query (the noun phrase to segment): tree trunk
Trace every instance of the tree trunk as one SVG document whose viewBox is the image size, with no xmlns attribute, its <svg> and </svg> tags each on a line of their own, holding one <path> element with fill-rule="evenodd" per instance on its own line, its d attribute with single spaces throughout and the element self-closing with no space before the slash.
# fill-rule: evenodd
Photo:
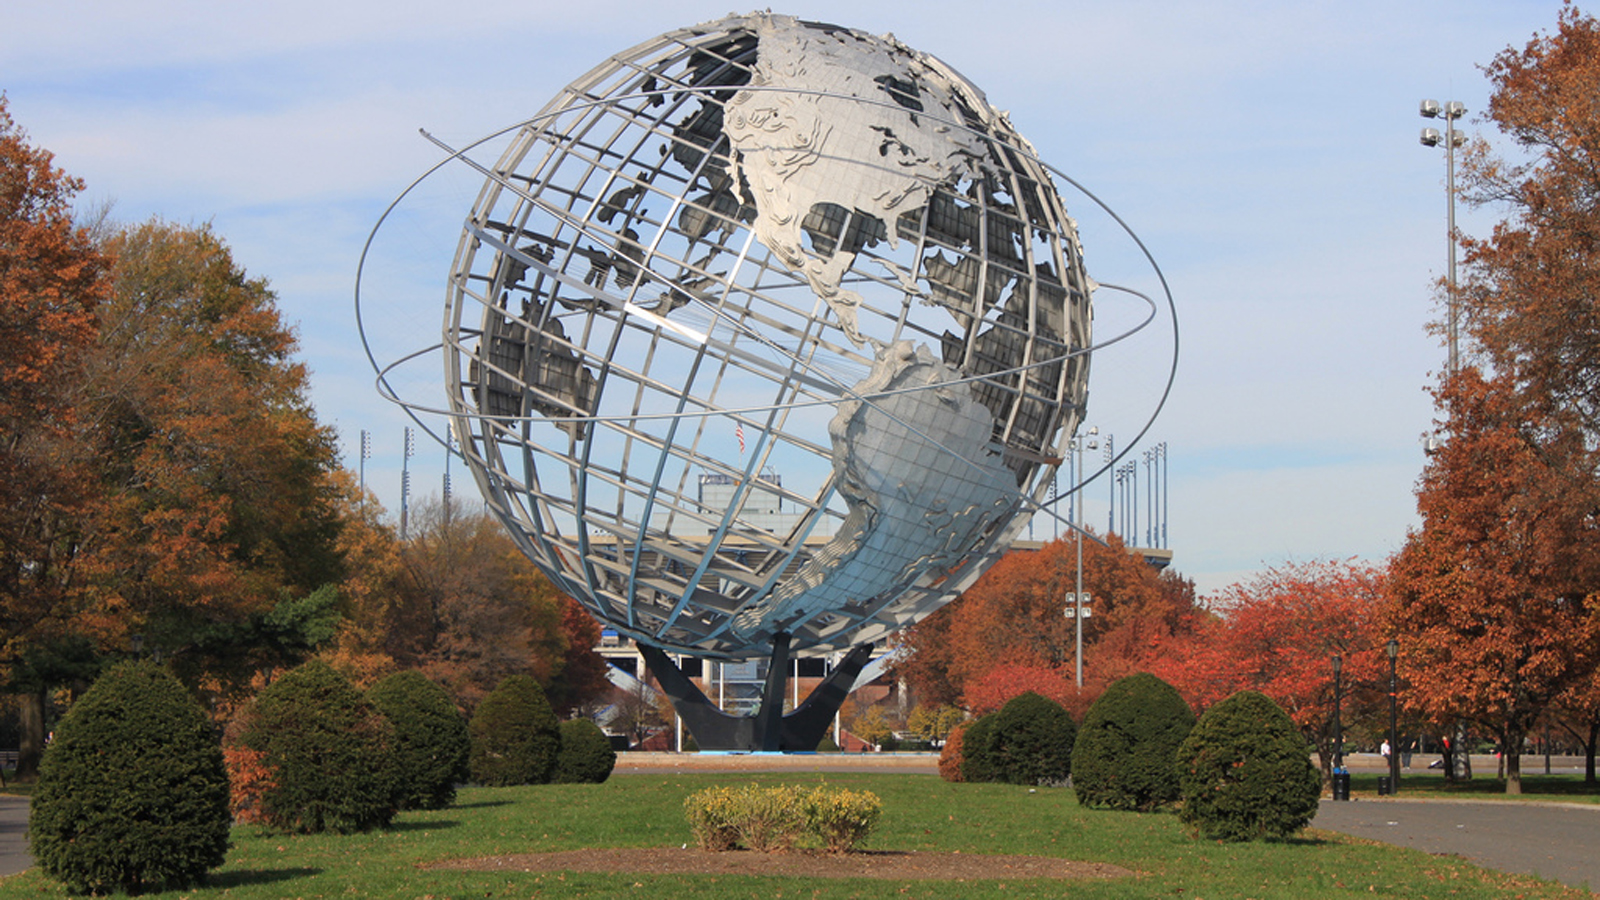
<svg viewBox="0 0 1600 900">
<path fill-rule="evenodd" d="M 1589 721 L 1589 730 L 1588 739 L 1585 745 L 1586 762 L 1585 771 L 1585 782 L 1592 784 L 1597 781 L 1596 772 L 1596 755 L 1597 743 L 1600 743 L 1600 718 Z"/>
<path fill-rule="evenodd" d="M 1505 793 L 1509 795 L 1520 795 L 1522 791 L 1520 761 L 1522 744 L 1524 735 L 1520 729 L 1507 728 L 1503 734 L 1500 750 L 1501 764 L 1505 781 Z"/>
<path fill-rule="evenodd" d="M 46 695 L 40 690 L 21 695 L 19 718 L 20 731 L 19 744 L 19 754 L 16 771 L 18 781 L 36 778 L 45 745 L 45 728 L 44 724 Z"/>
</svg>

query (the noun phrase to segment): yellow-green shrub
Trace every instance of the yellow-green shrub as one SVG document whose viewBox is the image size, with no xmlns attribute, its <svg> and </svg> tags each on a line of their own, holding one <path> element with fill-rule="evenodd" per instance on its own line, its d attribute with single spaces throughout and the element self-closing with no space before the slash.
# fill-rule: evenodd
<svg viewBox="0 0 1600 900">
<path fill-rule="evenodd" d="M 832 790 L 819 788 L 809 792 L 805 806 L 808 831 L 820 840 L 828 852 L 841 853 L 850 851 L 865 838 L 875 826 L 882 812 L 882 803 L 876 795 L 868 791 Z"/>
<path fill-rule="evenodd" d="M 797 786 L 764 787 L 750 784 L 739 788 L 713 787 L 685 798 L 686 815 L 698 847 L 710 851 L 731 850 L 741 846 L 752 850 L 770 852 L 790 849 L 805 840 L 833 852 L 848 852 L 868 836 L 881 814 L 881 801 L 872 793 L 820 787 L 812 790 Z"/>
<path fill-rule="evenodd" d="M 739 843 L 739 834 L 733 823 L 735 818 L 733 790 L 726 787 L 716 787 L 703 790 L 689 796 L 685 801 L 686 816 L 697 845 L 703 850 L 718 852 L 735 849 Z"/>
</svg>

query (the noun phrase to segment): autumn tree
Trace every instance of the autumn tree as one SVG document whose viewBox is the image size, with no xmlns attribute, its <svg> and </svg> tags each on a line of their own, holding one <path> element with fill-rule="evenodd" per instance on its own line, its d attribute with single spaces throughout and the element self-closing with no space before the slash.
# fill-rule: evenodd
<svg viewBox="0 0 1600 900">
<path fill-rule="evenodd" d="M 1381 616 L 1385 600 L 1383 568 L 1362 562 L 1325 560 L 1276 566 L 1226 588 L 1210 599 L 1210 608 L 1220 616 L 1201 639 L 1187 644 L 1184 651 L 1151 661 L 1151 671 L 1176 686 L 1192 706 L 1203 710 L 1241 690 L 1259 691 L 1277 703 L 1318 751 L 1324 782 L 1330 782 L 1335 751 L 1333 716 L 1335 688 L 1332 659 L 1341 656 L 1344 696 L 1343 721 L 1347 727 L 1362 707 L 1377 704 L 1387 670 Z"/>
<path fill-rule="evenodd" d="M 87 372 L 81 405 L 94 410 L 82 429 L 92 445 L 101 498 L 83 575 L 105 621 L 89 616 L 83 624 L 112 639 L 122 629 L 142 630 L 148 645 L 164 650 L 190 681 L 206 680 L 223 694 L 239 689 L 261 668 L 296 664 L 303 653 L 282 654 L 255 644 L 259 628 L 282 602 L 305 597 L 340 578 L 334 434 L 316 421 L 308 398 L 308 370 L 293 358 L 298 345 L 265 279 L 248 276 L 212 230 L 153 221 L 117 230 L 106 247 L 116 259 L 112 296 L 102 308 L 102 332 Z"/>
<path fill-rule="evenodd" d="M 1456 297 L 1474 344 L 1493 372 L 1502 375 L 1530 407 L 1570 413 L 1593 447 L 1600 432 L 1600 309 L 1594 301 L 1600 294 L 1600 96 L 1593 88 L 1600 80 L 1600 22 L 1569 5 L 1560 12 L 1555 32 L 1535 36 L 1521 49 L 1507 48 L 1484 69 L 1493 87 L 1486 118 L 1517 146 L 1519 162 L 1501 157 L 1486 140 L 1473 143 L 1460 170 L 1467 197 L 1508 212 L 1487 238 L 1462 238 L 1467 274 Z"/>
<path fill-rule="evenodd" d="M 1495 732 L 1505 753 L 1507 793 L 1520 793 L 1519 757 L 1525 737 L 1552 701 L 1592 672 L 1600 647 L 1600 597 L 1594 593 L 1600 574 L 1593 458 L 1579 430 L 1528 407 L 1505 377 L 1487 381 L 1469 367 L 1441 391 L 1448 435 L 1425 469 L 1417 493 L 1422 524 L 1409 538 L 1391 565 L 1391 628 L 1399 640 L 1402 673 L 1411 687 L 1406 701 L 1435 719 L 1460 714 Z"/>
<path fill-rule="evenodd" d="M 1600 667 L 1595 667 L 1586 678 L 1577 681 L 1552 702 L 1548 717 L 1583 747 L 1585 759 L 1585 782 L 1592 784 L 1597 782 L 1597 754 L 1600 750 Z"/>
<path fill-rule="evenodd" d="M 70 573 L 85 534 L 84 516 L 94 494 L 81 449 L 74 436 L 79 423 L 76 389 L 98 332 L 96 312 L 109 293 L 108 257 L 96 246 L 88 230 L 74 223 L 69 202 L 84 184 L 54 166 L 52 154 L 29 143 L 27 134 L 11 118 L 5 96 L 0 94 L 0 679 L 27 653 L 40 651 L 69 631 L 74 617 L 69 607 Z M 42 749 L 44 703 L 42 686 L 13 685 L 26 690 L 21 707 L 23 726 L 18 774 L 33 775 Z"/>
<path fill-rule="evenodd" d="M 996 705 L 1028 689 L 1059 697 L 1068 684 L 1075 688 L 1068 706 L 1080 715 L 1106 682 L 1140 669 L 1148 658 L 1159 656 L 1175 637 L 1192 632 L 1205 615 L 1194 599 L 1192 584 L 1179 577 L 1159 574 L 1112 534 L 1105 543 L 1084 540 L 1084 590 L 1092 596 L 1092 616 L 1084 620 L 1085 691 L 1078 697 L 1075 690 L 1076 630 L 1073 618 L 1066 614 L 1067 598 L 1076 586 L 1076 546 L 1070 538 L 1050 542 L 1037 551 L 1010 552 L 956 600 L 908 630 L 901 639 L 895 669 L 926 702 Z"/>
<path fill-rule="evenodd" d="M 1597 491 L 1593 450 L 1600 442 L 1600 275 L 1596 253 L 1600 243 L 1600 95 L 1600 23 L 1569 5 L 1560 12 L 1555 31 L 1534 36 L 1521 48 L 1509 47 L 1484 69 L 1493 87 L 1486 119 L 1514 144 L 1516 157 L 1508 160 L 1485 139 L 1472 144 L 1462 166 L 1462 181 L 1467 197 L 1506 212 L 1487 237 L 1464 237 L 1466 276 L 1452 299 L 1461 310 L 1479 370 L 1468 369 L 1439 386 L 1445 440 L 1424 474 L 1417 494 L 1423 527 L 1410 536 L 1395 566 L 1395 625 L 1402 639 L 1402 663 L 1416 687 L 1412 702 L 1435 715 L 1461 714 L 1496 732 L 1506 753 L 1508 793 L 1520 790 L 1519 755 L 1527 731 L 1553 700 L 1593 674 L 1596 567 L 1593 549 Z"/>
<path fill-rule="evenodd" d="M 411 509 L 407 540 L 401 540 L 370 498 L 364 515 L 353 508 L 354 491 L 346 493 L 348 523 L 340 545 L 346 554 L 345 592 L 349 600 L 348 617 L 331 658 L 348 672 L 375 674 L 394 669 L 416 669 L 446 688 L 468 714 L 489 691 L 510 674 L 535 676 L 555 709 L 563 713 L 609 692 L 604 661 L 593 650 L 600 638 L 598 624 L 574 601 L 558 593 L 546 577 L 521 553 L 497 519 L 456 502 L 447 507 L 437 498 L 421 501 Z"/>
</svg>

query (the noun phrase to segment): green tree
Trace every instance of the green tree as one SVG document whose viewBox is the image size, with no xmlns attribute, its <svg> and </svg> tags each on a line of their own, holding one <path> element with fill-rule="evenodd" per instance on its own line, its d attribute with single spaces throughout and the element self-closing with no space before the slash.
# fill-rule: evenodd
<svg viewBox="0 0 1600 900">
<path fill-rule="evenodd" d="M 216 733 L 194 696 L 167 671 L 153 662 L 122 663 L 97 680 L 61 721 L 45 759 L 29 817 L 30 851 L 44 871 L 77 892 L 93 892 L 179 889 L 203 880 L 208 871 L 223 864 L 229 843 L 228 781 Z"/>
<path fill-rule="evenodd" d="M 551 779 L 552 783 L 603 783 L 610 776 L 616 761 L 616 753 L 603 731 L 592 720 L 579 718 L 560 722 L 560 749 Z"/>
<path fill-rule="evenodd" d="M 1311 747 L 1285 712 L 1271 699 L 1256 691 L 1241 691 L 1207 709 L 1181 745 L 1175 757 L 1180 791 L 1179 819 L 1208 839 L 1235 841 L 1288 837 L 1305 827 L 1316 814 L 1321 788 L 1321 777 L 1309 758 Z"/>
<path fill-rule="evenodd" d="M 1032 692 L 1027 692 L 1013 699 L 998 711 L 980 719 L 964 734 L 962 748 L 964 760 L 962 770 L 965 781 L 991 781 L 1028 785 L 1053 785 L 1065 783 L 1070 775 L 1076 727 L 1069 714 L 1057 703 Z"/>
<path fill-rule="evenodd" d="M 1072 759 L 1073 786 L 1080 805 L 1147 811 L 1178 801 L 1178 774 L 1173 762 L 1177 750 L 1194 726 L 1195 715 L 1174 687 L 1154 675 L 1140 673 L 1114 681 L 1090 708 L 1076 739 Z"/>
<path fill-rule="evenodd" d="M 493 786 L 547 783 L 552 776 L 560 747 L 559 725 L 538 682 L 529 675 L 514 675 L 506 678 L 480 703 L 470 722 L 471 747 L 470 772 L 475 783 Z"/>
<path fill-rule="evenodd" d="M 467 778 L 470 743 L 467 723 L 444 689 L 418 672 L 406 671 L 388 676 L 369 689 L 368 696 L 395 727 L 395 754 L 399 780 L 401 809 L 436 809 L 448 806 L 454 799 L 457 783 Z"/>
<path fill-rule="evenodd" d="M 260 692 L 245 712 L 238 743 L 260 755 L 260 761 L 271 773 L 271 786 L 261 793 L 262 819 L 272 828 L 295 833 L 356 832 L 388 825 L 397 810 L 401 793 L 395 752 L 397 741 L 394 727 L 382 712 L 332 667 L 317 659 L 286 673 Z"/>
</svg>

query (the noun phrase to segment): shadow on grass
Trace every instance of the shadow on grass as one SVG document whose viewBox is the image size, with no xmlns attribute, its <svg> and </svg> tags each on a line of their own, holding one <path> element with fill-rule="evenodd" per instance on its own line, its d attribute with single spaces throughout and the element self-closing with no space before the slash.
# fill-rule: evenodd
<svg viewBox="0 0 1600 900">
<path fill-rule="evenodd" d="M 206 881 L 208 887 L 224 889 L 254 885 L 266 885 L 319 875 L 324 870 L 317 868 L 297 867 L 280 869 L 247 869 L 212 874 Z"/>
<path fill-rule="evenodd" d="M 388 830 L 400 832 L 433 831 L 458 827 L 460 823 L 453 820 L 429 820 L 427 821 L 408 821 L 391 823 Z"/>
<path fill-rule="evenodd" d="M 501 799 L 495 800 L 484 800 L 468 803 L 455 803 L 450 806 L 451 809 L 470 809 L 489 808 L 508 805 L 512 805 L 512 801 Z"/>
</svg>

